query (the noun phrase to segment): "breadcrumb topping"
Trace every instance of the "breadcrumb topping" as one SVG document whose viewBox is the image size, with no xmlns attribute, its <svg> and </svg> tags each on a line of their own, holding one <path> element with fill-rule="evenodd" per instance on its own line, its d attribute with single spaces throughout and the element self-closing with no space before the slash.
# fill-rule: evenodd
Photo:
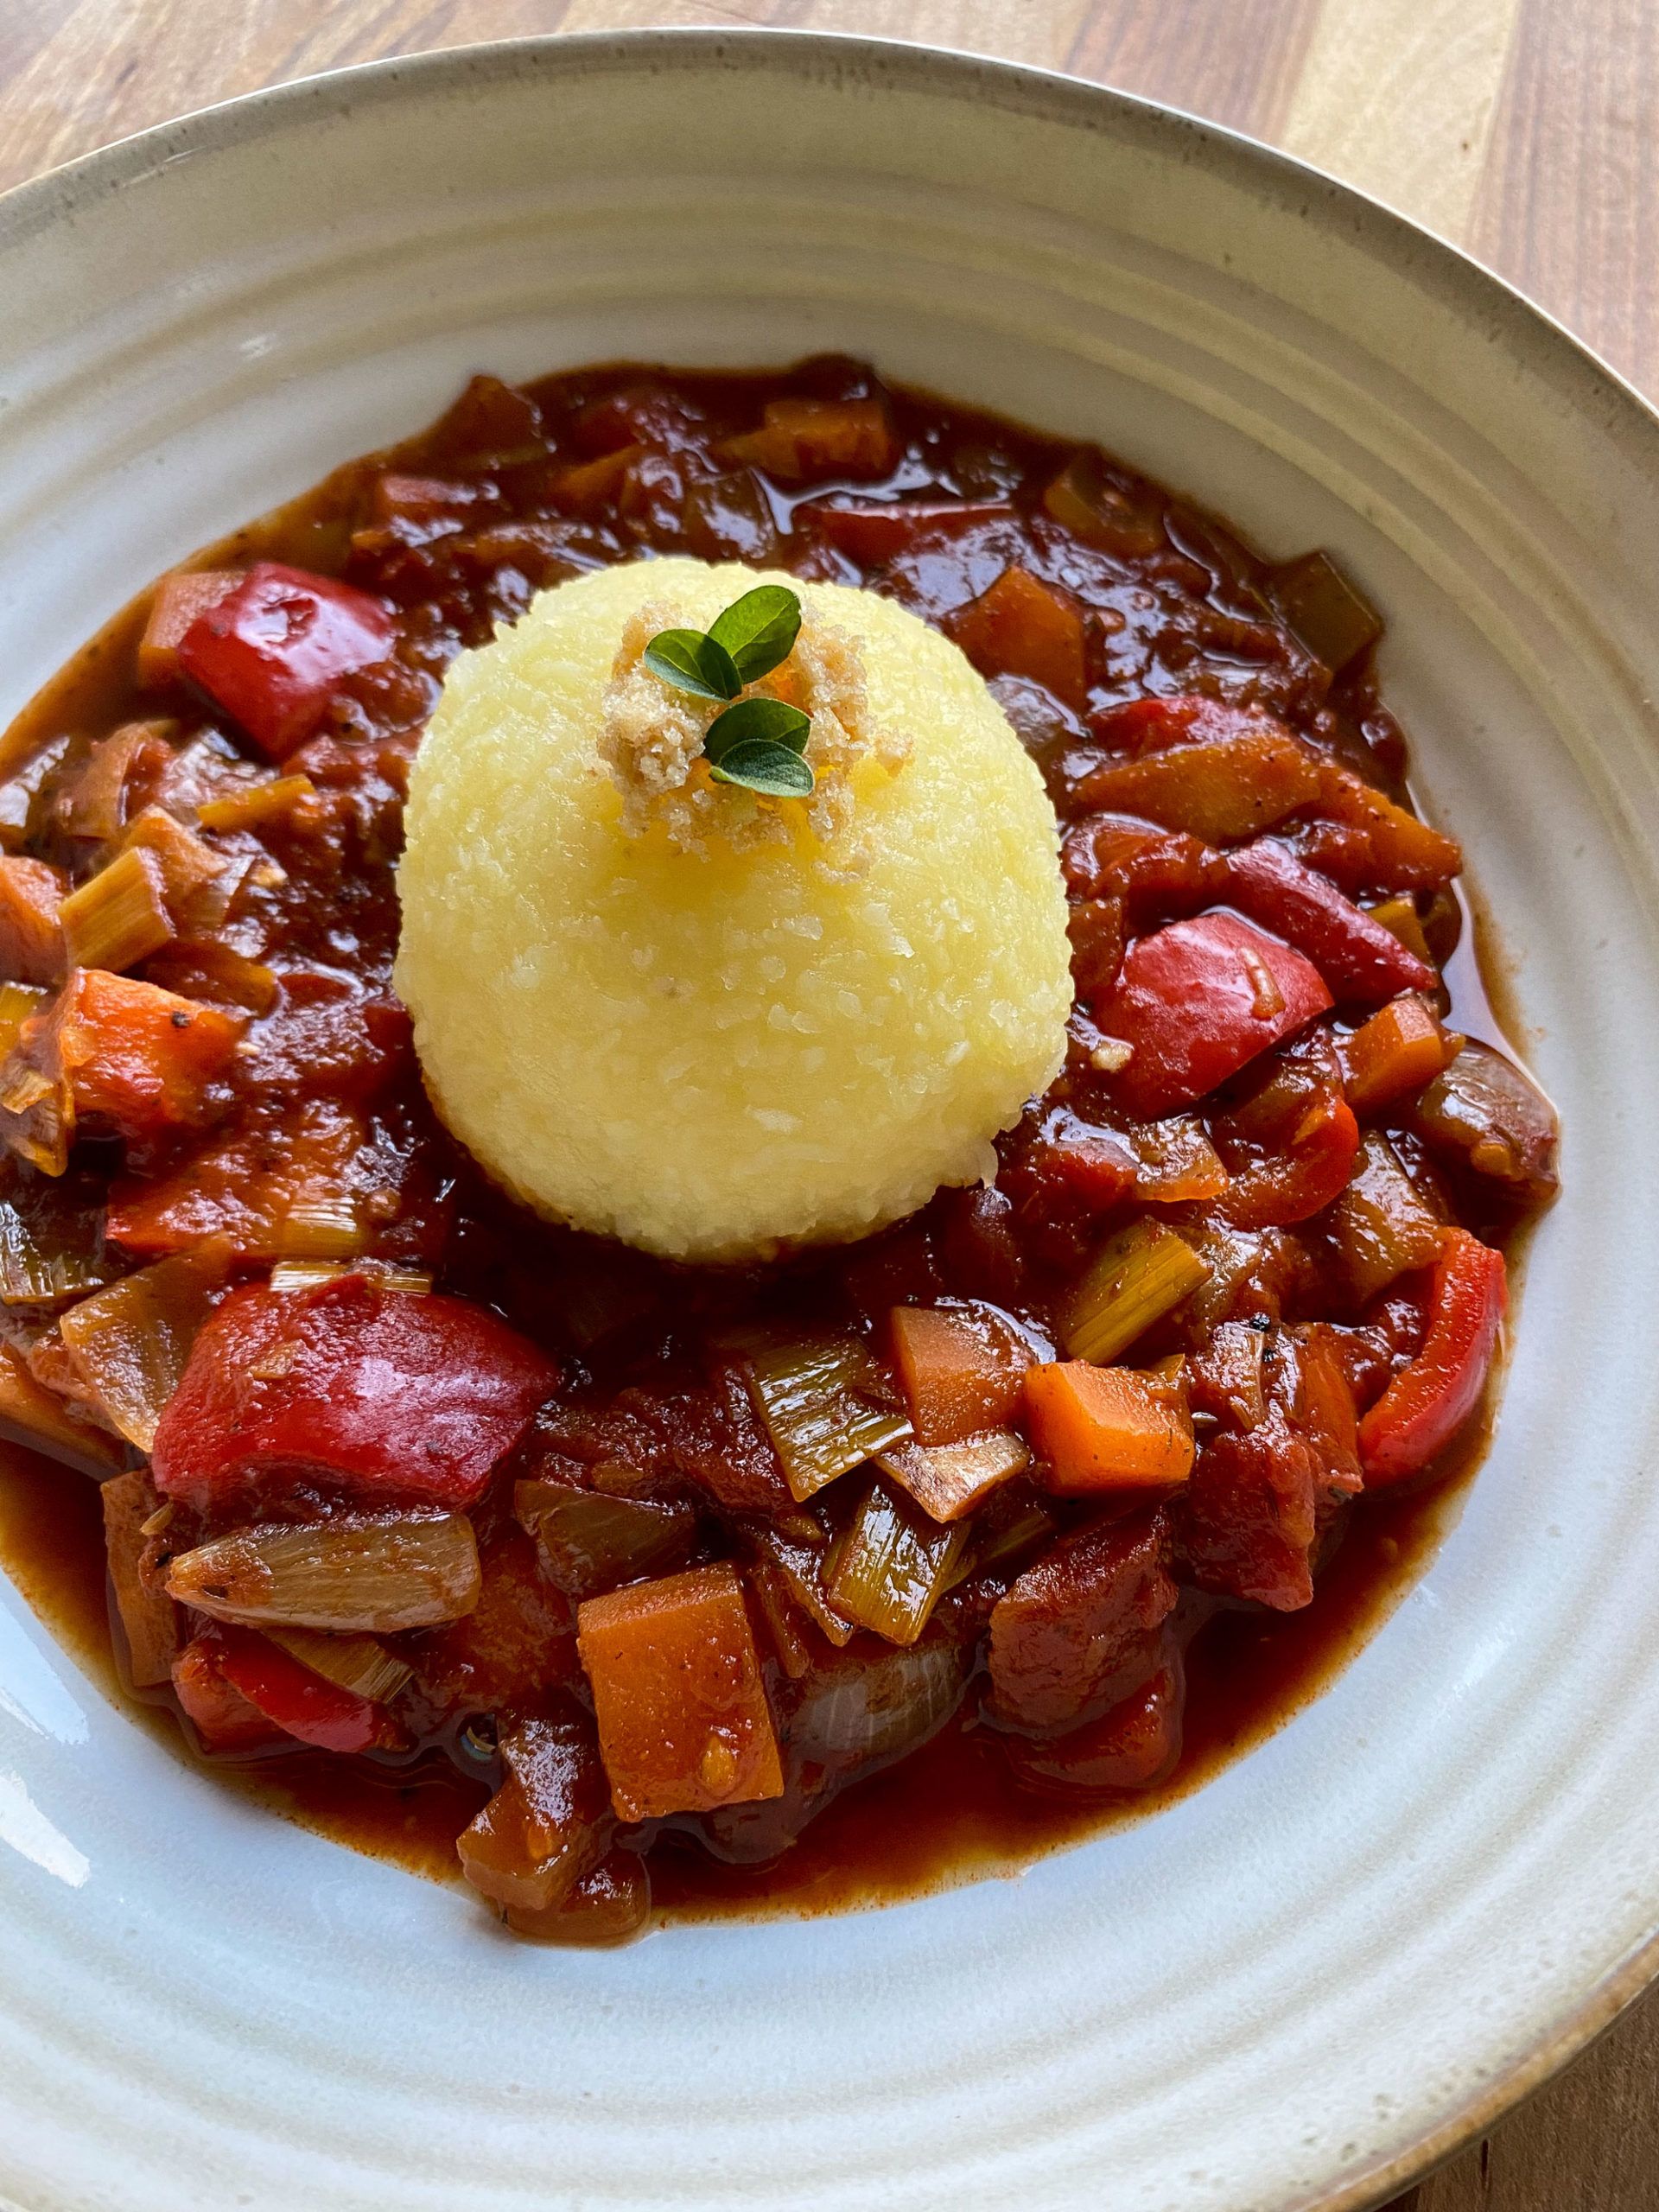
<svg viewBox="0 0 1659 2212">
<path fill-rule="evenodd" d="M 661 601 L 643 606 L 626 624 L 606 694 L 599 751 L 623 800 L 623 829 L 635 837 L 659 822 L 677 849 L 697 853 L 716 835 L 739 851 L 768 842 L 788 843 L 794 835 L 793 810 L 803 807 L 812 834 L 847 868 L 860 868 L 851 771 L 867 754 L 893 775 L 909 758 L 909 739 L 874 727 L 861 654 L 848 632 L 804 606 L 801 630 L 788 659 L 752 689 L 753 694 L 776 698 L 806 712 L 811 723 L 804 753 L 817 775 L 816 788 L 806 800 L 778 800 L 714 780 L 702 751 L 706 732 L 727 702 L 703 700 L 675 690 L 643 664 L 645 649 L 660 631 L 685 626 L 683 612 Z"/>
</svg>

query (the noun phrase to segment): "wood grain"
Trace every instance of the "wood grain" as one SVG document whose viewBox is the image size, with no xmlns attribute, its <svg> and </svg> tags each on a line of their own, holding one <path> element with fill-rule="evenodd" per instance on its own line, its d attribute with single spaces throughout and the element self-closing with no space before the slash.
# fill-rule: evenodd
<svg viewBox="0 0 1659 2212">
<path fill-rule="evenodd" d="M 650 24 L 763 25 L 851 30 L 963 47 L 1109 82 L 1282 143 L 1461 242 L 1567 322 L 1648 393 L 1659 392 L 1659 287 L 1650 276 L 1659 226 L 1659 0 L 0 0 L 0 188 L 188 110 L 268 84 L 375 58 L 498 38 Z M 1588 2055 L 1471 2151 L 1397 2200 L 1389 2212 L 1659 2212 L 1659 1996 L 1634 2007 Z"/>
</svg>

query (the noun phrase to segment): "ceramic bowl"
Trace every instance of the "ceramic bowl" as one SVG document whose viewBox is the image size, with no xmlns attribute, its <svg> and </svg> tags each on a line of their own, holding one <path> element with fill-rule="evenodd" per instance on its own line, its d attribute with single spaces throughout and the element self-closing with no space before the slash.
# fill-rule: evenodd
<svg viewBox="0 0 1659 2212">
<path fill-rule="evenodd" d="M 1228 514 L 1273 556 L 1326 544 L 1388 614 L 1385 674 L 1433 809 L 1459 832 L 1503 933 L 1540 1074 L 1563 1109 L 1565 1196 L 1536 1241 L 1497 1446 L 1431 1571 L 1321 1701 L 1173 1810 L 1001 1880 L 849 1917 L 677 1928 L 612 1955 L 543 1950 L 504 1939 L 457 1895 L 289 1827 L 223 1792 L 111 1708 L 14 1592 L 0 1588 L 0 2190 L 27 2211 L 503 2212 L 519 2207 L 1112 2208 L 1208 2212 L 1362 2206 L 1390 2193 L 1575 2049 L 1649 1973 L 1659 1910 L 1659 1503 L 1655 1497 L 1659 1181 L 1650 1160 L 1657 1082 L 1659 425 L 1564 334 L 1465 260 L 1348 191 L 1255 144 L 1102 90 L 935 52 L 810 36 L 684 32 L 507 45 L 353 71 L 245 99 L 104 152 L 0 201 L 0 709 L 10 712 L 132 590 L 195 545 L 434 415 L 474 367 L 518 376 L 614 356 L 757 365 L 831 346 L 872 355 L 887 372 L 1113 448 Z"/>
</svg>

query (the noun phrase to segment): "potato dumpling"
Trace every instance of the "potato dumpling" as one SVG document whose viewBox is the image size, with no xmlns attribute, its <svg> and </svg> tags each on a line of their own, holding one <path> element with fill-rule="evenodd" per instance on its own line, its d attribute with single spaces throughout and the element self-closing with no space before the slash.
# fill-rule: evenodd
<svg viewBox="0 0 1659 2212">
<path fill-rule="evenodd" d="M 518 623 L 454 663 L 414 768 L 399 884 L 404 923 L 397 972 L 430 1094 L 445 1122 L 504 1189 L 547 1217 L 688 1262 L 742 1262 L 800 1243 L 853 1240 L 917 1209 L 938 1188 L 994 1173 L 992 1139 L 1058 1071 L 1071 995 L 1055 821 L 1038 774 L 985 685 L 955 646 L 890 601 L 852 588 L 664 559 L 595 572 L 542 594 Z M 677 767 L 670 744 L 629 779 L 639 718 L 639 642 L 657 621 L 701 629 L 760 582 L 787 582 L 803 601 L 802 677 L 786 662 L 771 688 L 831 683 L 841 721 L 815 719 L 806 756 L 821 774 L 814 799 L 767 799 L 710 782 L 701 756 Z"/>
</svg>

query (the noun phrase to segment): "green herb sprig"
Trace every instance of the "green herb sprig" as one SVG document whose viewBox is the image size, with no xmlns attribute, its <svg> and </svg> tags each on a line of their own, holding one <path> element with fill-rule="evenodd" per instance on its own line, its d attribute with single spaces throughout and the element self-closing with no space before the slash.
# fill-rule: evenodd
<svg viewBox="0 0 1659 2212">
<path fill-rule="evenodd" d="M 707 632 L 674 628 L 657 634 L 646 647 L 643 662 L 663 681 L 700 699 L 731 702 L 705 733 L 703 749 L 713 779 L 772 797 L 806 798 L 815 788 L 816 774 L 804 756 L 811 720 L 799 709 L 769 696 L 739 696 L 744 690 L 781 664 L 793 649 L 803 620 L 799 599 L 793 590 L 770 584 L 748 592 L 724 610 Z"/>
</svg>

